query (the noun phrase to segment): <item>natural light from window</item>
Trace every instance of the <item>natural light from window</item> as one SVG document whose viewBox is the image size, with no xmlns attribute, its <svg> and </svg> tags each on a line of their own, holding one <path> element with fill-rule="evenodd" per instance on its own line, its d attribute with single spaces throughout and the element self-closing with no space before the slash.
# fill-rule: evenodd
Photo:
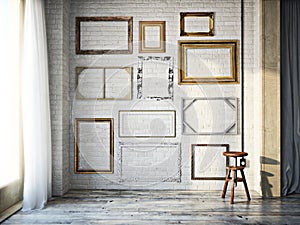
<svg viewBox="0 0 300 225">
<path fill-rule="evenodd" d="M 20 178 L 20 145 L 21 141 L 20 128 L 20 68 L 20 0 L 0 0 L 0 50 L 0 66 L 1 70 L 0 81 L 0 99 L 1 103 L 0 118 L 0 188 Z"/>
</svg>

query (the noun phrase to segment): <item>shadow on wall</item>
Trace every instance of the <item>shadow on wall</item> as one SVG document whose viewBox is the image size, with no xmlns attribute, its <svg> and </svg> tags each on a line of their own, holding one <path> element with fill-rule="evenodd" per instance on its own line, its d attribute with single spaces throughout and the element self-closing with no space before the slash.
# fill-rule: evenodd
<svg viewBox="0 0 300 225">
<path fill-rule="evenodd" d="M 262 197 L 264 198 L 268 198 L 273 197 L 272 190 L 273 187 L 271 183 L 270 185 L 269 178 L 275 176 L 272 173 L 261 170 L 261 185 Z M 261 164 L 270 165 L 279 165 L 279 161 L 267 157 L 261 156 L 260 158 L 260 162 Z"/>
</svg>

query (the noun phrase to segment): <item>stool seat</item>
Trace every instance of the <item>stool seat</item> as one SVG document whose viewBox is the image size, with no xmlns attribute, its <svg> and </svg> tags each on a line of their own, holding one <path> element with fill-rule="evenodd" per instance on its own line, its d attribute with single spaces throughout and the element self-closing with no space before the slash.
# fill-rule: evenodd
<svg viewBox="0 0 300 225">
<path fill-rule="evenodd" d="M 229 157 L 243 157 L 248 155 L 248 153 L 246 152 L 230 151 L 232 152 L 223 152 L 223 155 Z"/>
<path fill-rule="evenodd" d="M 239 182 L 243 182 L 245 190 L 248 200 L 249 201 L 251 200 L 247 184 L 244 172 L 245 166 L 245 162 L 243 165 L 240 161 L 240 163 L 238 166 L 237 158 L 240 157 L 244 157 L 248 155 L 248 153 L 246 152 L 230 151 L 232 152 L 223 152 L 223 155 L 227 157 L 234 157 L 235 159 L 235 166 L 227 166 L 227 172 L 223 189 L 222 194 L 222 198 L 225 198 L 226 193 L 228 184 L 230 182 L 232 182 L 231 193 L 230 199 L 230 203 L 233 204 L 234 202 L 234 187 L 238 185 L 236 184 Z M 240 171 L 241 177 L 238 177 L 237 174 L 238 171 Z"/>
</svg>

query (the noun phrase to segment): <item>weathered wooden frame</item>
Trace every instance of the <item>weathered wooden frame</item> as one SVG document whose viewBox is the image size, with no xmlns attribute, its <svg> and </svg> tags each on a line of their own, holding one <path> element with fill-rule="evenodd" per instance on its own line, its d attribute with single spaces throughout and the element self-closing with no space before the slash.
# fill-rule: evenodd
<svg viewBox="0 0 300 225">
<path fill-rule="evenodd" d="M 132 98 L 132 92 L 133 72 L 133 68 L 131 67 L 76 67 L 76 99 L 83 100 L 131 100 Z M 128 73 L 130 78 L 130 82 L 129 83 L 130 87 L 130 91 L 129 95 L 124 97 L 125 98 L 107 98 L 105 97 L 106 89 L 105 81 L 106 75 L 105 71 L 109 69 L 120 69 L 127 70 Z M 87 69 L 102 69 L 103 71 L 103 86 L 99 86 L 99 90 L 102 90 L 103 98 L 97 98 L 99 97 L 92 98 L 88 98 L 83 96 L 80 92 L 78 88 L 79 82 L 79 77 L 82 72 L 83 71 Z"/>
<path fill-rule="evenodd" d="M 76 54 L 132 54 L 133 48 L 132 42 L 133 40 L 133 18 L 131 17 L 127 17 L 123 16 L 125 17 L 76 17 Z M 85 50 L 81 49 L 81 28 L 80 24 L 86 22 L 106 22 L 104 21 L 115 22 L 128 22 L 128 48 L 124 50 L 122 49 L 87 49 Z"/>
</svg>

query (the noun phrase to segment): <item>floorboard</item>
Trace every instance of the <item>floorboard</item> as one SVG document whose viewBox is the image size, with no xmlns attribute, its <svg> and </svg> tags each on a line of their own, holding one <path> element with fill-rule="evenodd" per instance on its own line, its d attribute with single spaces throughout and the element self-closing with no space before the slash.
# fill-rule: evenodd
<svg viewBox="0 0 300 225">
<path fill-rule="evenodd" d="M 231 205 L 229 202 L 229 195 L 224 199 L 220 198 L 221 193 L 217 192 L 189 191 L 128 191 L 124 190 L 120 191 L 114 190 L 72 190 L 63 197 L 53 198 L 43 210 L 27 212 L 18 212 L 3 223 L 12 225 L 15 224 L 74 224 L 78 225 L 115 224 L 123 225 L 130 224 L 300 224 L 300 195 L 295 195 L 283 198 L 265 199 L 261 199 L 256 193 L 251 193 L 252 200 L 248 202 L 244 193 L 240 192 L 236 193 L 235 198 L 235 204 Z"/>
</svg>

